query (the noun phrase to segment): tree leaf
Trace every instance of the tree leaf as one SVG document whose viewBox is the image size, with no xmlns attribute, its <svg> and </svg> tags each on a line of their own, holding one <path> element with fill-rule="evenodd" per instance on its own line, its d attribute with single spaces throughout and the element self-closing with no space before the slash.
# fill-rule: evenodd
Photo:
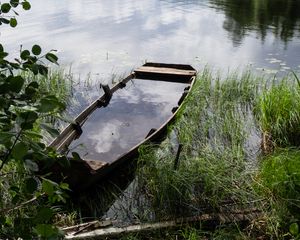
<svg viewBox="0 0 300 240">
<path fill-rule="evenodd" d="M 299 233 L 299 227 L 297 223 L 292 223 L 289 228 L 290 233 L 294 236 L 297 236 Z"/>
<path fill-rule="evenodd" d="M 58 58 L 55 54 L 51 53 L 47 53 L 46 55 L 46 59 L 53 63 L 58 64 L 57 62 Z"/>
<path fill-rule="evenodd" d="M 1 24 L 1 23 L 8 24 L 9 24 L 10 21 L 8 19 L 1 17 L 0 18 L 0 26 Z"/>
<path fill-rule="evenodd" d="M 40 101 L 39 111 L 43 113 L 46 113 L 51 112 L 57 109 L 62 108 L 65 106 L 54 96 L 50 95 L 49 96 L 42 98 Z"/>
<path fill-rule="evenodd" d="M 78 153 L 76 152 L 72 152 L 72 154 L 73 160 L 78 161 L 82 161 L 82 159 Z"/>
<path fill-rule="evenodd" d="M 38 223 L 42 223 L 50 221 L 53 216 L 54 212 L 51 208 L 47 207 L 42 207 L 37 214 L 37 215 L 35 219 L 36 222 Z"/>
<path fill-rule="evenodd" d="M 14 147 L 12 151 L 12 155 L 15 159 L 19 161 L 23 159 L 23 158 L 27 153 L 29 149 L 27 145 L 25 143 L 21 142 L 17 143 Z"/>
<path fill-rule="evenodd" d="M 22 6 L 24 10 L 29 10 L 31 7 L 30 3 L 26 1 L 24 1 L 23 3 L 22 1 Z"/>
<path fill-rule="evenodd" d="M 36 191 L 38 187 L 38 183 L 35 178 L 28 178 L 27 180 L 26 178 L 25 185 L 26 191 L 30 194 L 32 194 Z"/>
<path fill-rule="evenodd" d="M 19 93 L 21 90 L 24 84 L 25 80 L 20 76 L 15 76 L 17 77 L 12 77 L 9 79 L 10 81 L 9 83 L 10 89 L 12 92 Z"/>
<path fill-rule="evenodd" d="M 19 5 L 19 0 L 10 0 L 10 2 L 11 6 L 15 8 L 16 7 Z"/>
<path fill-rule="evenodd" d="M 39 85 L 37 82 L 34 81 L 30 83 L 25 89 L 25 94 L 31 96 L 32 96 L 38 91 Z"/>
<path fill-rule="evenodd" d="M 49 238 L 58 234 L 58 230 L 52 225 L 48 224 L 39 224 L 35 227 L 35 231 L 40 237 L 45 238 Z"/>
<path fill-rule="evenodd" d="M 42 50 L 40 46 L 38 45 L 34 45 L 32 48 L 32 53 L 35 55 L 40 55 Z"/>
<path fill-rule="evenodd" d="M 37 64 L 34 64 L 30 70 L 35 74 L 33 75 L 37 75 L 39 73 L 39 69 Z"/>
<path fill-rule="evenodd" d="M 25 165 L 26 169 L 32 172 L 38 172 L 39 170 L 38 164 L 33 161 L 29 159 L 26 159 L 25 161 Z"/>
<path fill-rule="evenodd" d="M 20 127 L 24 130 L 28 129 L 32 129 L 33 127 L 33 125 L 38 118 L 38 114 L 34 111 L 28 111 L 20 113 L 17 119 L 17 122 L 22 126 Z"/>
<path fill-rule="evenodd" d="M 23 122 L 32 123 L 33 123 L 37 120 L 38 116 L 38 114 L 34 111 L 28 111 L 20 113 L 19 117 L 20 116 L 22 118 Z"/>
<path fill-rule="evenodd" d="M 39 73 L 44 76 L 46 76 L 48 73 L 48 68 L 46 66 L 42 65 L 37 65 Z"/>
<path fill-rule="evenodd" d="M 11 18 L 10 21 L 10 26 L 14 28 L 15 27 L 17 26 L 17 22 L 16 18 Z"/>
<path fill-rule="evenodd" d="M 29 50 L 23 50 L 20 55 L 21 59 L 26 60 L 27 60 L 27 59 L 30 55 L 30 54 Z"/>
<path fill-rule="evenodd" d="M 54 192 L 55 186 L 57 186 L 57 183 L 54 182 L 47 179 L 43 179 L 42 186 L 43 191 L 48 195 L 51 196 L 55 193 Z"/>
<path fill-rule="evenodd" d="M 60 133 L 58 130 L 47 124 L 43 123 L 41 123 L 40 126 L 45 130 L 53 137 L 57 137 Z"/>
<path fill-rule="evenodd" d="M 0 130 L 0 142 L 3 143 L 11 140 L 12 137 L 16 135 L 15 134 L 10 132 L 1 132 Z"/>
<path fill-rule="evenodd" d="M 8 13 L 10 11 L 11 7 L 12 6 L 8 3 L 4 3 L 2 4 L 1 5 L 1 9 L 2 13 Z"/>
<path fill-rule="evenodd" d="M 35 132 L 36 131 L 31 131 L 25 130 L 27 131 L 23 131 L 25 132 L 27 137 L 32 138 L 42 139 L 44 137 L 42 135 Z"/>
<path fill-rule="evenodd" d="M 60 188 L 66 190 L 71 190 L 69 188 L 69 184 L 67 183 L 61 183 L 60 186 Z"/>
</svg>

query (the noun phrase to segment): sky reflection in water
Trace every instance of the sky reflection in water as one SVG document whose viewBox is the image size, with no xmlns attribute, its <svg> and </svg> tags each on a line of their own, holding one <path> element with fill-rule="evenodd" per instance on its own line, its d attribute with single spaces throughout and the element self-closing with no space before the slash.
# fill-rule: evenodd
<svg viewBox="0 0 300 240">
<path fill-rule="evenodd" d="M 110 162 L 136 145 L 146 137 L 151 128 L 159 128 L 172 114 L 171 109 L 177 106 L 177 103 L 186 85 L 177 83 L 163 82 L 144 80 L 139 80 L 135 79 L 127 84 L 126 88 L 118 90 L 113 96 L 109 105 L 105 108 L 100 108 L 94 112 L 83 126 L 83 133 L 80 138 L 71 144 L 70 149 L 80 153 L 81 157 L 86 159 L 99 160 Z"/>
<path fill-rule="evenodd" d="M 266 68 L 281 69 L 279 64 L 271 63 L 268 59 L 275 58 L 280 60 L 288 66 L 297 69 L 300 61 L 299 18 L 294 12 L 300 12 L 299 1 L 284 0 L 272 1 L 264 1 L 265 5 L 259 4 L 257 0 L 234 1 L 230 0 L 204 0 L 200 1 L 192 0 L 184 1 L 166 0 L 162 1 L 156 0 L 139 1 L 135 0 L 78 0 L 74 1 L 68 0 L 63 1 L 53 0 L 32 0 L 32 9 L 28 12 L 21 12 L 18 29 L 2 28 L 1 33 L 1 39 L 10 49 L 16 49 L 20 43 L 29 46 L 34 43 L 38 43 L 46 49 L 59 49 L 60 62 L 67 64 L 72 63 L 74 71 L 83 75 L 88 72 L 98 75 L 96 80 L 108 81 L 110 73 L 122 73 L 140 65 L 145 61 L 188 63 L 196 67 L 202 66 L 207 63 L 215 67 L 224 69 L 242 67 L 248 64 L 253 64 L 257 67 Z M 284 15 L 291 7 L 296 10 Z M 267 9 L 269 5 L 274 5 L 271 10 Z"/>
<path fill-rule="evenodd" d="M 39 44 L 46 50 L 57 49 L 60 59 L 60 63 L 66 66 L 72 65 L 72 72 L 77 73 L 84 77 L 88 72 L 92 72 L 92 77 L 96 84 L 110 82 L 112 73 L 118 75 L 129 71 L 147 61 L 190 64 L 199 70 L 206 64 L 222 70 L 242 68 L 249 64 L 256 69 L 287 72 L 291 70 L 300 71 L 300 0 L 267 0 L 263 1 L 255 0 L 149 0 L 145 1 L 137 0 L 31 0 L 32 8 L 29 12 L 20 11 L 19 24 L 17 29 L 1 26 L 1 43 L 16 55 L 20 43 L 29 48 L 35 43 Z M 93 146 L 104 159 L 112 159 L 103 153 L 111 149 L 112 143 L 117 144 L 120 151 L 130 144 L 135 144 L 130 140 L 122 141 L 122 134 L 128 134 L 134 131 L 140 132 L 140 138 L 144 137 L 152 126 L 148 123 L 155 122 L 159 125 L 169 112 L 165 112 L 165 99 L 159 99 L 163 96 L 175 97 L 177 93 L 163 92 L 159 98 L 145 88 L 138 90 L 133 84 L 131 89 L 123 91 L 121 96 L 117 95 L 108 108 L 94 115 L 91 119 L 93 126 L 87 124 L 85 128 L 100 129 L 93 132 L 83 141 L 91 141 Z M 86 106 L 89 97 L 82 90 L 77 93 L 81 100 L 79 105 Z M 142 124 L 138 129 L 124 132 L 128 125 L 133 126 L 135 120 L 141 120 Z M 116 107 L 113 119 L 108 112 L 111 107 Z M 98 91 L 89 91 L 89 96 L 99 96 Z M 90 158 L 100 158 L 91 153 Z M 135 112 L 127 113 L 128 108 Z M 105 139 L 110 134 L 110 140 Z M 119 107 L 126 103 L 126 107 Z M 144 106 L 150 108 L 142 110 Z"/>
</svg>

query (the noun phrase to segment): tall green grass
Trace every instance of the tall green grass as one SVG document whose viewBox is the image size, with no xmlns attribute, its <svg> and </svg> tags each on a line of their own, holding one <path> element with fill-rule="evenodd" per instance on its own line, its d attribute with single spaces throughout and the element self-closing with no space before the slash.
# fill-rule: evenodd
<svg viewBox="0 0 300 240">
<path fill-rule="evenodd" d="M 300 87 L 293 77 L 287 77 L 278 82 L 274 82 L 270 87 L 271 88 L 265 90 L 258 99 L 255 108 L 255 115 L 263 134 L 263 147 L 267 153 L 276 146 L 280 147 L 293 146 L 299 146 L 300 142 Z"/>
<path fill-rule="evenodd" d="M 68 104 L 71 99 L 73 95 L 75 81 L 74 80 L 73 74 L 71 73 L 71 69 L 67 71 L 67 70 L 60 68 L 56 68 L 54 69 L 49 69 L 49 71 L 48 75 L 44 76 L 37 74 L 39 75 L 34 75 L 34 74 L 28 71 L 22 71 L 21 74 L 24 79 L 28 82 L 35 81 L 40 85 L 40 91 L 43 92 L 47 92 L 56 96 L 60 99 L 61 99 Z"/>
<path fill-rule="evenodd" d="M 300 223 L 300 153 L 299 149 L 287 148 L 285 149 L 277 149 L 273 154 L 263 158 L 261 165 L 261 170 L 257 176 L 257 191 L 268 200 L 264 204 L 265 212 L 267 209 L 267 229 L 270 235 L 275 235 L 280 238 L 285 235 L 291 237 L 300 237 L 300 230 L 294 230 L 293 228 L 299 229 Z"/>
</svg>

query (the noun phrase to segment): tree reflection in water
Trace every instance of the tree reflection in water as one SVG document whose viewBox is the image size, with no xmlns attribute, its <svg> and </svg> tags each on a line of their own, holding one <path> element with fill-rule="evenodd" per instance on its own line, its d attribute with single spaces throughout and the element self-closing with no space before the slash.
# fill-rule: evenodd
<svg viewBox="0 0 300 240">
<path fill-rule="evenodd" d="M 235 45 L 240 45 L 245 36 L 251 32 L 254 31 L 261 40 L 264 41 L 266 36 L 269 31 L 273 33 L 275 37 L 282 40 L 286 44 L 295 37 L 300 37 L 300 0 L 225 0 L 210 0 L 211 6 L 225 13 L 226 18 L 222 27 L 229 32 L 231 36 L 229 36 Z"/>
</svg>

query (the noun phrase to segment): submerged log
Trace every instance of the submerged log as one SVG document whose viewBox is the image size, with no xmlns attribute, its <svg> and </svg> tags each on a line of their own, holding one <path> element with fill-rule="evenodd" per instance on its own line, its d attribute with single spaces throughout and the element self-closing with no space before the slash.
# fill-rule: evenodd
<svg viewBox="0 0 300 240">
<path fill-rule="evenodd" d="M 80 232 L 80 234 L 76 234 L 76 232 L 70 233 L 64 237 L 67 239 L 107 239 L 111 237 L 116 238 L 124 236 L 124 234 L 137 233 L 141 233 L 151 231 L 166 229 L 174 229 L 179 228 L 193 224 L 201 224 L 201 227 L 205 227 L 205 225 L 210 227 L 219 225 L 224 224 L 235 223 L 239 224 L 248 223 L 258 217 L 260 213 L 260 211 L 254 208 L 253 209 L 239 210 L 224 213 L 220 213 L 204 214 L 199 216 L 184 218 L 179 218 L 174 220 L 154 223 L 147 223 L 135 225 L 124 227 L 111 227 L 103 228 L 85 232 Z"/>
</svg>

